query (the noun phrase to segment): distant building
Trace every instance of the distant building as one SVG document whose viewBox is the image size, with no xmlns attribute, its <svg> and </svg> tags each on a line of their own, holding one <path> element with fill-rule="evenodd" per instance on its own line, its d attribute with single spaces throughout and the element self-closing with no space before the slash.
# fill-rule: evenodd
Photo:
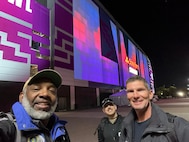
<svg viewBox="0 0 189 142">
<path fill-rule="evenodd" d="M 46 68 L 51 68 L 60 72 L 63 77 L 63 83 L 58 93 L 59 101 L 58 111 L 79 109 L 99 106 L 102 99 L 125 87 L 125 83 L 127 79 L 135 74 L 145 77 L 154 91 L 153 72 L 149 58 L 112 16 L 97 0 L 11 0 L 1 0 L 0 4 L 0 88 L 1 92 L 0 97 L 0 108 L 7 110 L 17 98 L 22 88 L 23 82 L 31 75 L 37 71 Z"/>
</svg>

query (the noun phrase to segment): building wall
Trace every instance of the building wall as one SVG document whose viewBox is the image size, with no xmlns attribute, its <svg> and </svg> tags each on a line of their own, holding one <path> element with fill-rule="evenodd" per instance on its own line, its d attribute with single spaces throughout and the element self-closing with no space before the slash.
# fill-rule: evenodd
<svg viewBox="0 0 189 142">
<path fill-rule="evenodd" d="M 6 102 L 2 99 L 0 100 L 2 108 L 6 109 L 11 106 L 12 102 L 17 100 L 17 96 L 21 90 L 23 82 L 30 76 L 39 70 L 46 68 L 51 68 L 57 70 L 62 75 L 63 79 L 62 85 L 58 93 L 59 101 L 59 105 L 56 111 L 61 111 L 85 108 L 99 106 L 102 99 L 110 95 L 109 91 L 105 92 L 97 91 L 102 89 L 109 90 L 124 88 L 125 82 L 128 78 L 136 73 L 146 78 L 153 88 L 153 74 L 150 62 L 147 56 L 128 34 L 111 15 L 107 10 L 102 7 L 98 0 L 29 0 L 25 1 L 15 0 L 16 1 L 1 0 L 0 3 L 0 82 L 0 89 L 3 93 L 0 98 L 4 98 Z M 8 90 L 9 87 L 13 89 Z M 7 95 L 11 97 L 6 98 Z"/>
</svg>

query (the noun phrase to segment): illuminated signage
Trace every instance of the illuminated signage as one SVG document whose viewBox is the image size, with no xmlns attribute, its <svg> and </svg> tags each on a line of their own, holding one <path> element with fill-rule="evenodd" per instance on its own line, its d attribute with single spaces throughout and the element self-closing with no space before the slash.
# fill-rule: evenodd
<svg viewBox="0 0 189 142">
<path fill-rule="evenodd" d="M 22 0 L 8 0 L 9 3 L 14 4 L 18 7 L 21 8 L 24 4 L 23 5 L 24 1 Z M 32 13 L 32 9 L 30 8 L 31 6 L 31 0 L 26 0 L 25 9 L 27 11 L 30 13 Z"/>
<path fill-rule="evenodd" d="M 138 71 L 135 69 L 131 67 L 129 67 L 129 72 L 133 74 L 138 75 Z"/>
<path fill-rule="evenodd" d="M 129 58 L 127 57 L 126 56 L 125 62 L 129 64 L 131 66 L 136 69 L 139 69 L 139 66 Z"/>
</svg>

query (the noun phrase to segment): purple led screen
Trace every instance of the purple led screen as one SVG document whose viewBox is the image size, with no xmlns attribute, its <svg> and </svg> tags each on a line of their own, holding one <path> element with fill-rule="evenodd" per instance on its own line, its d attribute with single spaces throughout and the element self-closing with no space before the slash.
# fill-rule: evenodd
<svg viewBox="0 0 189 142">
<path fill-rule="evenodd" d="M 72 4 L 71 0 L 70 1 L 70 5 L 64 1 L 60 0 L 57 0 L 55 4 L 55 43 L 54 48 L 55 46 L 54 62 L 54 66 L 57 67 L 72 70 L 74 70 L 73 47 L 73 19 L 72 8 Z"/>
<path fill-rule="evenodd" d="M 119 85 L 119 76 L 117 58 L 116 56 L 117 52 L 117 41 L 113 41 L 118 39 L 117 38 L 115 34 L 116 28 L 106 16 L 105 19 L 109 21 L 102 21 L 107 24 L 103 24 L 99 21 L 101 14 L 98 7 L 91 1 L 87 0 L 75 0 L 73 1 L 74 29 L 74 75 L 76 79 L 78 79 L 97 82 L 115 85 Z M 102 41 L 106 42 L 106 40 L 101 41 L 102 38 L 107 38 L 111 40 L 112 45 L 110 53 L 110 57 L 111 55 L 111 51 L 114 55 L 110 58 L 112 59 L 103 56 L 102 49 L 102 45 L 106 45 Z M 109 28 L 110 32 L 109 37 L 104 37 L 102 36 L 106 36 L 102 34 L 106 28 Z M 108 23 L 108 27 L 101 28 L 103 27 L 100 26 L 107 26 Z"/>
<path fill-rule="evenodd" d="M 43 38 L 41 35 L 45 34 L 45 35 L 49 36 L 49 10 L 33 0 L 23 1 L 16 0 L 14 1 L 1 0 L 0 3 L 0 61 L 0 76 L 1 80 L 14 81 L 23 81 L 27 75 L 28 76 L 30 72 L 30 68 L 31 64 L 37 65 L 39 69 L 48 68 L 50 64 L 49 60 L 43 59 L 36 56 L 36 52 L 39 55 L 48 57 L 50 54 L 50 50 L 47 48 L 39 47 L 38 51 L 31 49 L 32 41 L 33 40 L 37 41 L 47 46 L 51 45 L 48 38 Z M 36 32 L 41 33 L 40 36 L 33 35 L 33 30 L 38 31 Z M 41 17 L 43 21 L 40 21 Z"/>
<path fill-rule="evenodd" d="M 153 92 L 154 93 L 155 93 L 154 80 L 153 75 L 153 71 L 150 60 L 148 59 L 150 58 L 147 58 L 148 64 L 149 74 L 150 78 L 149 76 L 150 82 L 150 86 Z"/>
<path fill-rule="evenodd" d="M 136 62 L 134 63 L 138 62 L 136 60 L 136 46 L 131 42 L 132 41 L 128 39 L 128 57 L 133 61 L 131 62 Z"/>
<path fill-rule="evenodd" d="M 150 85 L 150 78 L 149 71 L 149 67 L 147 57 L 143 56 L 144 65 L 145 77 L 145 78 Z"/>
<path fill-rule="evenodd" d="M 140 51 L 138 51 L 138 58 L 139 68 L 139 72 L 140 76 L 144 77 L 145 79 L 145 74 L 144 65 L 143 56 L 144 56 L 142 52 Z"/>
<path fill-rule="evenodd" d="M 129 78 L 129 67 L 128 63 L 125 62 L 126 58 L 128 57 L 127 52 L 127 42 L 125 41 L 128 41 L 124 39 L 126 39 L 126 36 L 124 36 L 123 32 L 119 31 L 120 40 L 121 54 L 121 63 L 120 67 L 121 75 L 120 74 L 121 78 L 121 84 L 119 85 L 125 86 L 125 84 L 126 80 Z"/>
<path fill-rule="evenodd" d="M 101 9 L 100 10 L 100 18 L 101 40 L 101 45 L 102 55 L 107 58 L 111 59 L 113 61 L 118 62 L 117 56 L 116 53 L 115 46 L 113 38 L 113 35 L 110 23 L 110 19 L 105 12 Z M 116 34 L 115 32 L 114 34 Z"/>
</svg>

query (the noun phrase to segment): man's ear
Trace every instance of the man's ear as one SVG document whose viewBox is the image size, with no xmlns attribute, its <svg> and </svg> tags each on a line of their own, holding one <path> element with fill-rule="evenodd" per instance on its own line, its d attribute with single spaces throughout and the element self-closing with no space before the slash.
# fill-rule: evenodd
<svg viewBox="0 0 189 142">
<path fill-rule="evenodd" d="M 105 113 L 105 108 L 103 106 L 102 111 L 103 112 Z"/>
<path fill-rule="evenodd" d="M 115 105 L 114 103 L 115 109 L 116 111 L 118 107 L 116 104 Z"/>
<path fill-rule="evenodd" d="M 24 94 L 23 92 L 20 92 L 19 97 L 19 102 L 23 102 L 22 101 Z"/>
<path fill-rule="evenodd" d="M 150 100 L 152 100 L 154 95 L 155 94 L 151 91 L 153 90 L 150 90 L 150 95 L 149 93 L 150 97 Z"/>
</svg>

